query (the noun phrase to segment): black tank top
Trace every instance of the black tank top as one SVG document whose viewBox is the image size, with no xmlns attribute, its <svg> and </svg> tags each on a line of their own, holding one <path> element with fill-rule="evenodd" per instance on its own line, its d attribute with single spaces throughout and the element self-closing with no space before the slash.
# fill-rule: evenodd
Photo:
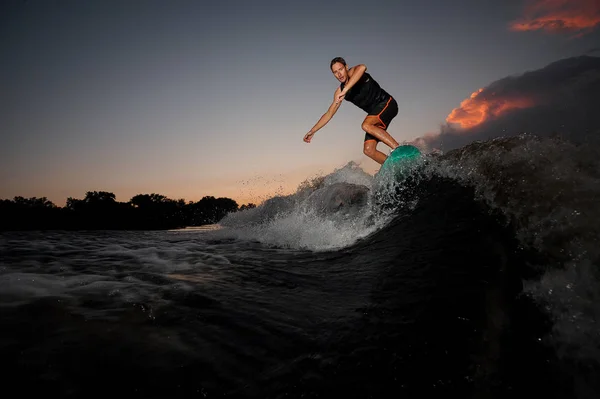
<svg viewBox="0 0 600 399">
<path fill-rule="evenodd" d="M 371 75 L 365 72 L 359 80 L 346 94 L 345 99 L 349 101 L 368 113 L 369 113 L 379 104 L 383 102 L 387 102 L 391 96 L 384 90 L 379 85 L 371 76 Z M 341 83 L 340 88 L 344 90 L 345 83 Z"/>
</svg>

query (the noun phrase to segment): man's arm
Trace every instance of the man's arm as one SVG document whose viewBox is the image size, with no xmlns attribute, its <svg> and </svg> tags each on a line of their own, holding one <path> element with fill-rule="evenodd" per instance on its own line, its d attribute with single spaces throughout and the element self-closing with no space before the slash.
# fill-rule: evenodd
<svg viewBox="0 0 600 399">
<path fill-rule="evenodd" d="M 348 81 L 345 85 L 344 88 L 337 97 L 337 101 L 342 101 L 349 90 L 356 84 L 366 71 L 367 69 L 366 65 L 360 64 L 349 69 L 348 74 L 349 72 L 349 77 Z"/>
<path fill-rule="evenodd" d="M 337 99 L 341 92 L 339 86 L 334 93 L 334 100 L 326 112 L 321 117 L 311 130 L 304 136 L 304 141 L 308 143 L 311 141 L 313 135 L 330 121 L 337 111 L 341 105 L 341 101 L 338 101 Z"/>
</svg>

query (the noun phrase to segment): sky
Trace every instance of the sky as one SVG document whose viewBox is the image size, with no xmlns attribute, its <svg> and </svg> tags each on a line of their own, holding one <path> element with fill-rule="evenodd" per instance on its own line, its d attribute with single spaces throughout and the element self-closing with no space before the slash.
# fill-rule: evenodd
<svg viewBox="0 0 600 399">
<path fill-rule="evenodd" d="M 198 200 L 207 195 L 232 198 L 240 204 L 259 203 L 274 195 L 292 193 L 302 181 L 329 173 L 353 160 L 370 174 L 380 166 L 362 153 L 364 112 L 346 101 L 331 121 L 307 144 L 301 139 L 331 104 L 338 83 L 328 67 L 332 57 L 343 56 L 350 66 L 363 63 L 376 81 L 398 101 L 399 113 L 387 131 L 400 142 L 412 142 L 423 137 L 439 137 L 441 127 L 450 124 L 469 130 L 505 109 L 529 108 L 534 98 L 512 98 L 510 103 L 482 112 L 486 88 L 509 77 L 540 70 L 557 61 L 586 54 L 600 56 L 600 0 L 444 0 L 302 1 L 60 0 L 4 0 L 0 6 L 0 146 L 0 198 L 45 197 L 62 207 L 68 197 L 83 198 L 87 191 L 110 191 L 124 203 L 137 194 L 159 193 L 173 199 Z M 388 154 L 383 143 L 378 148 Z"/>
</svg>

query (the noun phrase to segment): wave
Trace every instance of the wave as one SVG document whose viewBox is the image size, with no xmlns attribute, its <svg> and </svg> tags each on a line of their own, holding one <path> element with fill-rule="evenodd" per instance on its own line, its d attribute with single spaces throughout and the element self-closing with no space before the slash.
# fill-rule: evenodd
<svg viewBox="0 0 600 399">
<path fill-rule="evenodd" d="M 528 271 L 522 270 L 523 294 L 532 298 L 551 317 L 553 324 L 551 334 L 541 338 L 554 347 L 561 358 L 600 364 L 600 280 L 599 276 L 600 254 L 600 209 L 597 205 L 600 194 L 600 155 L 598 146 L 581 144 L 577 145 L 556 137 L 544 138 L 525 134 L 516 136 L 472 143 L 464 147 L 441 154 L 430 154 L 407 181 L 383 181 L 366 173 L 354 163 L 350 163 L 328 175 L 306 180 L 293 195 L 273 197 L 257 208 L 229 215 L 219 223 L 224 227 L 218 234 L 299 250 L 333 251 L 351 247 L 377 233 L 392 235 L 388 225 L 401 218 L 411 218 L 411 213 L 422 198 L 436 196 L 440 187 L 434 182 L 442 178 L 473 190 L 473 204 L 480 204 L 505 228 L 512 232 L 519 245 L 519 250 L 528 253 L 526 263 Z"/>
<path fill-rule="evenodd" d="M 597 326 L 600 316 L 600 281 L 599 277 L 600 255 L 600 208 L 597 204 L 600 197 L 600 158 L 599 147 L 587 144 L 576 145 L 559 138 L 541 138 L 525 134 L 517 137 L 500 138 L 485 142 L 477 142 L 440 156 L 438 162 L 428 164 L 428 173 L 445 176 L 475 188 L 476 199 L 502 214 L 505 224 L 513 230 L 523 249 L 533 251 L 528 263 L 538 276 L 525 282 L 524 292 L 534 298 L 551 316 L 554 323 L 551 336 L 546 339 L 556 347 L 558 355 L 566 359 L 597 362 L 600 358 L 600 333 Z"/>
</svg>

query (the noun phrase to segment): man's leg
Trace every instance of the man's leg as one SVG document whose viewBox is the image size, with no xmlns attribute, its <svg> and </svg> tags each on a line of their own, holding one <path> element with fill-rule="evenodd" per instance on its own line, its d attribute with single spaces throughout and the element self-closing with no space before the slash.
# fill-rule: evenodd
<svg viewBox="0 0 600 399">
<path fill-rule="evenodd" d="M 384 143 L 389 146 L 392 150 L 399 146 L 398 142 L 385 130 L 382 127 L 378 126 L 381 122 L 378 116 L 369 115 L 365 119 L 362 124 L 362 129 L 367 133 L 368 133 Z"/>
<path fill-rule="evenodd" d="M 363 150 L 364 154 L 380 164 L 383 164 L 387 157 L 385 154 L 377 150 L 376 147 L 378 143 L 376 139 L 365 140 Z"/>
</svg>

